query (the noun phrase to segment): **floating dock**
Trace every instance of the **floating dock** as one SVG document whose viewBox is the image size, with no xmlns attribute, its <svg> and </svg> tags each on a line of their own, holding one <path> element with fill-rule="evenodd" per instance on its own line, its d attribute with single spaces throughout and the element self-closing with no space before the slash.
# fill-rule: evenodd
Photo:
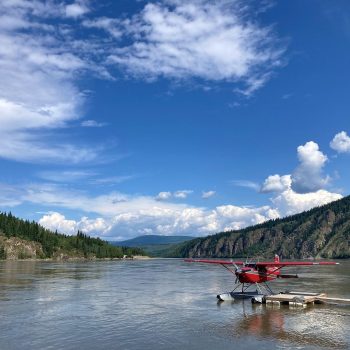
<svg viewBox="0 0 350 350">
<path fill-rule="evenodd" d="M 350 299 L 337 298 L 327 297 L 318 297 L 317 300 L 317 302 L 321 302 L 335 304 L 339 304 L 350 305 Z"/>
<path fill-rule="evenodd" d="M 288 305 L 291 307 L 302 307 L 304 308 L 315 303 L 324 303 L 341 304 L 350 305 L 350 299 L 336 298 L 327 297 L 325 293 L 298 292 L 287 292 L 273 295 L 269 295 L 265 296 L 264 300 L 267 305 L 271 306 Z"/>
</svg>

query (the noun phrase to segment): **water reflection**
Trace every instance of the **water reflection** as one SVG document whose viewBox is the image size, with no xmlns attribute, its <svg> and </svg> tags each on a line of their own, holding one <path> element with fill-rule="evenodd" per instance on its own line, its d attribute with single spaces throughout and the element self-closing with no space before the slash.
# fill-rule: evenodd
<svg viewBox="0 0 350 350">
<path fill-rule="evenodd" d="M 314 346 L 318 348 L 333 349 L 348 349 L 349 344 L 346 341 L 340 331 L 342 331 L 335 325 L 330 324 L 323 327 L 320 323 L 311 324 L 310 317 L 314 311 L 310 309 L 289 310 L 287 306 L 283 306 L 279 309 L 273 309 L 263 305 L 256 307 L 253 306 L 254 311 L 249 315 L 243 311 L 244 317 L 232 327 L 231 325 L 227 325 L 227 330 L 230 330 L 235 337 L 238 336 L 243 338 L 248 335 L 266 339 L 273 339 L 281 344 L 285 344 L 296 347 L 305 346 Z"/>
</svg>

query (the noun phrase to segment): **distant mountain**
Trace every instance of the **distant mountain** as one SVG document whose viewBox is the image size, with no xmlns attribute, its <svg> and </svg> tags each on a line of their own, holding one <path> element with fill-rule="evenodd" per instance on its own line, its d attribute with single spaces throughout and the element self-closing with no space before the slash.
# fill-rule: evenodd
<svg viewBox="0 0 350 350">
<path fill-rule="evenodd" d="M 202 238 L 198 238 L 178 244 L 163 252 L 164 256 L 173 257 L 259 257 L 272 258 L 275 253 L 284 258 L 350 258 L 350 196 L 314 209 L 282 219 L 272 220 L 258 225 L 235 231 L 224 232 Z"/>
<path fill-rule="evenodd" d="M 143 246 L 146 245 L 156 245 L 171 244 L 175 244 L 179 243 L 193 239 L 193 237 L 189 236 L 172 236 L 150 235 L 143 235 L 141 236 L 135 237 L 135 238 L 123 241 L 111 242 L 112 244 L 120 246 L 137 247 Z"/>
<path fill-rule="evenodd" d="M 149 235 L 143 235 L 129 240 L 123 241 L 111 242 L 111 244 L 120 246 L 125 247 L 137 248 L 141 249 L 151 256 L 156 257 L 168 257 L 168 251 L 173 251 L 173 248 L 182 243 L 194 239 L 190 236 L 171 236 Z"/>
</svg>

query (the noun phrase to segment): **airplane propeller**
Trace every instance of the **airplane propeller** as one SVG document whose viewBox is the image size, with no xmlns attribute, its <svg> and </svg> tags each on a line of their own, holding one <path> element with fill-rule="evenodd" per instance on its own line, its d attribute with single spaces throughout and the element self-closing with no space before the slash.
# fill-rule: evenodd
<svg viewBox="0 0 350 350">
<path fill-rule="evenodd" d="M 238 275 L 242 273 L 242 269 L 232 261 L 232 258 L 231 261 L 234 267 L 235 267 L 235 271 L 234 271 L 236 276 L 235 283 L 236 285 L 238 281 Z"/>
</svg>

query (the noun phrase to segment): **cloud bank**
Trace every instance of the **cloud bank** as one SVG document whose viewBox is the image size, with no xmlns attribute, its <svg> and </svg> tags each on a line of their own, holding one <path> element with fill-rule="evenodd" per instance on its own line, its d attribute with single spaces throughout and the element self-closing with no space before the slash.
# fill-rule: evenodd
<svg viewBox="0 0 350 350">
<path fill-rule="evenodd" d="M 96 197 L 80 196 L 77 200 L 78 193 L 66 193 L 62 195 L 52 191 L 31 196 L 31 201 L 38 203 L 59 207 L 86 211 L 90 216 L 97 214 L 102 216 L 95 219 L 89 219 L 86 215 L 78 220 L 65 219 L 58 211 L 43 216 L 38 222 L 49 229 L 55 229 L 72 235 L 79 229 L 91 235 L 101 236 L 110 240 L 123 239 L 145 234 L 155 234 L 164 235 L 183 234 L 195 236 L 201 236 L 223 231 L 239 229 L 244 227 L 261 223 L 268 220 L 294 214 L 342 198 L 340 194 L 330 192 L 323 190 L 302 194 L 296 193 L 290 188 L 278 193 L 271 200 L 271 204 L 259 207 L 246 207 L 231 205 L 221 205 L 211 209 L 191 206 L 177 203 L 161 202 L 149 197 L 134 197 L 121 194 L 111 193 L 107 195 Z M 92 209 L 91 202 L 95 203 Z"/>
<path fill-rule="evenodd" d="M 218 205 L 213 208 L 200 207 L 183 203 L 193 191 L 189 190 L 179 190 L 174 192 L 164 191 L 155 196 L 132 195 L 113 191 L 108 193 L 94 196 L 84 191 L 79 191 L 61 183 L 61 178 L 53 177 L 53 173 L 42 173 L 41 178 L 54 181 L 54 183 L 32 184 L 23 187 L 0 184 L 0 206 L 17 206 L 24 203 L 29 203 L 54 209 L 42 217 L 39 222 L 47 228 L 69 234 L 73 234 L 79 229 L 90 235 L 101 236 L 109 240 L 124 239 L 144 234 L 158 234 L 163 235 L 182 234 L 196 236 L 201 236 L 217 232 L 237 229 L 261 223 L 267 220 L 278 218 L 298 213 L 342 198 L 341 194 L 332 192 L 326 189 L 328 183 L 322 175 L 323 168 L 328 160 L 327 156 L 320 151 L 317 143 L 310 141 L 298 147 L 297 152 L 299 163 L 292 174 L 284 175 L 275 174 L 267 177 L 260 187 L 260 193 L 271 193 L 270 204 L 261 206 L 241 206 L 230 204 Z M 86 171 L 75 172 L 71 171 L 64 174 L 75 179 L 80 179 L 97 175 Z M 79 219 L 66 218 L 61 212 L 62 209 L 87 213 Z M 202 192 L 202 198 L 206 199 L 216 195 L 215 191 Z M 296 185 L 304 190 L 299 192 L 292 187 Z M 257 190 L 256 186 L 247 186 L 253 190 Z M 317 190 L 304 191 L 308 188 Z M 238 185 L 243 185 L 241 180 Z"/>
</svg>

